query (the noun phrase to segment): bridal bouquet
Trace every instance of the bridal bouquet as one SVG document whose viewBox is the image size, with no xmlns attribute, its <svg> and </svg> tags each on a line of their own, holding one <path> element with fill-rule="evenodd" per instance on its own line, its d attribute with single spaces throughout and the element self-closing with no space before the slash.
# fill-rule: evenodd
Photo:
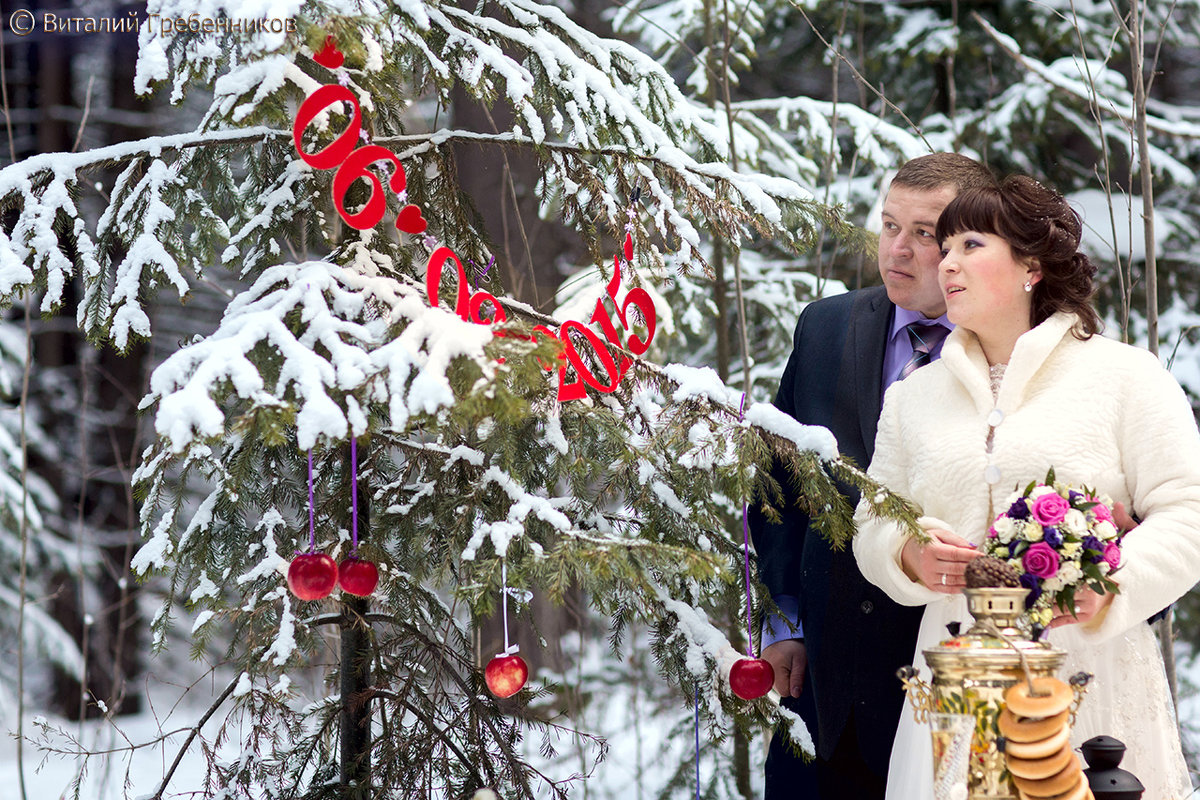
<svg viewBox="0 0 1200 800">
<path fill-rule="evenodd" d="M 1121 564 L 1120 533 L 1112 518 L 1110 499 L 1085 488 L 1078 490 L 1056 481 L 1051 468 L 1043 483 L 1032 482 L 1021 492 L 1015 492 L 1008 500 L 1004 510 L 996 518 L 986 536 L 983 551 L 1004 560 L 1018 571 L 1020 584 L 1030 590 L 1024 605 L 1034 625 L 1047 626 L 1054 615 L 1054 608 L 1072 609 L 1074 593 L 1084 585 L 1101 594 L 1118 591 L 1117 584 L 1108 576 Z"/>
</svg>

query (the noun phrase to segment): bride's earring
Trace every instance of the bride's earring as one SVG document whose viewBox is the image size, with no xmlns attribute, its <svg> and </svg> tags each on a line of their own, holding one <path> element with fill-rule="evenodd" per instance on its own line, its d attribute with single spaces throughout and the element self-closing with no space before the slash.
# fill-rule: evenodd
<svg viewBox="0 0 1200 800">
<path fill-rule="evenodd" d="M 1023 288 L 1026 293 L 1031 292 L 1033 287 L 1031 281 L 1026 281 Z"/>
</svg>

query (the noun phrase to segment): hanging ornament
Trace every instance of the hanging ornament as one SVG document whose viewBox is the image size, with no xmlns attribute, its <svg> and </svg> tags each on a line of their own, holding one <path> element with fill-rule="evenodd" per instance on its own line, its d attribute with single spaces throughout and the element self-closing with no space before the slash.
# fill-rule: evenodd
<svg viewBox="0 0 1200 800">
<path fill-rule="evenodd" d="M 490 660 L 485 669 L 485 680 L 490 691 L 499 698 L 509 698 L 525 686 L 528 676 L 528 667 L 526 663 L 520 656 L 515 654 L 518 646 L 514 646 L 508 651 L 497 655 Z"/>
<path fill-rule="evenodd" d="M 338 582 L 338 566 L 327 554 L 314 552 L 296 555 L 289 566 L 287 575 L 288 585 L 293 594 L 300 599 L 308 601 L 322 599 L 330 594 Z"/>
<path fill-rule="evenodd" d="M 771 689 L 774 683 L 774 669 L 766 659 L 754 658 L 751 601 L 750 562 L 748 521 L 748 505 L 743 503 L 743 524 L 747 625 L 747 658 L 739 659 L 732 667 L 730 673 L 730 687 L 734 694 L 742 699 L 751 700 L 765 696 Z M 743 393 L 739 414 L 740 418 L 743 413 L 745 395 Z"/>
<path fill-rule="evenodd" d="M 351 452 L 352 540 L 349 555 L 339 564 L 337 582 L 343 592 L 362 597 L 372 595 L 378 583 L 378 567 L 372 562 L 359 558 L 357 554 L 358 546 L 358 519 L 357 454 L 356 439 L 351 438 Z"/>
<path fill-rule="evenodd" d="M 774 683 L 774 671 L 772 665 L 764 659 L 758 658 L 743 658 L 735 662 L 730 672 L 730 685 L 734 694 L 743 699 L 752 700 L 765 696 L 770 690 Z"/>
<path fill-rule="evenodd" d="M 485 669 L 485 681 L 490 691 L 499 698 L 508 698 L 524 687 L 528 677 L 528 665 L 518 654 L 519 645 L 509 643 L 507 616 L 507 602 L 508 590 L 507 583 L 506 562 L 502 560 L 502 614 L 505 649 L 490 660 Z"/>
<path fill-rule="evenodd" d="M 349 556 L 341 562 L 338 568 L 338 584 L 343 592 L 362 597 L 370 596 L 377 586 L 379 577 L 378 569 L 374 563 L 354 556 Z"/>
<path fill-rule="evenodd" d="M 310 547 L 307 553 L 298 552 L 290 563 L 287 573 L 287 582 L 292 593 L 300 599 L 308 601 L 322 599 L 330 594 L 338 582 L 338 566 L 327 554 L 316 552 L 315 539 L 312 453 L 310 449 L 308 453 L 308 478 L 310 530 Z"/>
</svg>

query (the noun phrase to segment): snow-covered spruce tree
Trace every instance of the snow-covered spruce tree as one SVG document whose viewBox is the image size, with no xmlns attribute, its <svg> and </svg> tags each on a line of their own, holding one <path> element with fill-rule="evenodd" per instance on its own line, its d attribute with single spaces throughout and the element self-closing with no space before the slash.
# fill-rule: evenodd
<svg viewBox="0 0 1200 800">
<path fill-rule="evenodd" d="M 758 141 L 772 141 L 764 153 L 777 164 L 788 151 L 789 168 L 821 188 L 818 198 L 842 203 L 848 218 L 861 221 L 878 199 L 880 171 L 927 150 L 955 150 L 979 157 L 1000 173 L 1029 172 L 1066 193 L 1087 213 L 1092 255 L 1105 266 L 1102 304 L 1121 330 L 1131 308 L 1130 339 L 1144 338 L 1144 248 L 1140 246 L 1140 194 L 1134 87 L 1129 75 L 1134 43 L 1130 30 L 1134 4 L 1144 18 L 1143 66 L 1149 88 L 1147 122 L 1159 239 L 1160 307 L 1168 309 L 1159 338 L 1163 350 L 1182 342 L 1184 354 L 1195 355 L 1185 331 L 1196 322 L 1184 309 L 1194 306 L 1198 291 L 1191 267 L 1200 221 L 1196 219 L 1197 116 L 1193 98 L 1186 94 L 1197 48 L 1200 5 L 1192 0 L 1168 4 L 1064 0 L 1033 4 L 1020 0 L 981 5 L 866 3 L 832 0 L 753 3 L 725 21 L 720 5 L 648 1 L 625 5 L 617 16 L 618 28 L 636 35 L 702 98 L 713 98 L 718 120 L 726 100 L 732 112 L 730 130 L 754 133 L 735 140 L 739 157 L 756 165 Z M 828 276 L 850 287 L 873 277 L 869 264 L 847 252 L 844 241 L 832 236 L 801 265 L 815 280 Z M 1193 393 L 1200 391 L 1191 368 L 1177 373 Z M 766 359 L 754 358 L 755 375 L 771 374 Z M 1135 194 L 1131 248 L 1128 194 Z M 750 337 L 753 345 L 769 337 Z"/>
<path fill-rule="evenodd" d="M 81 681 L 84 662 L 78 646 L 49 612 L 46 601 L 54 573 L 93 565 L 93 551 L 56 535 L 54 520 L 60 515 L 60 505 L 50 485 L 25 464 L 37 459 L 56 458 L 53 443 L 42 428 L 37 410 L 31 407 L 23 414 L 21 404 L 25 375 L 27 332 L 19 321 L 0 321 L 0 572 L 0 608 L 0 635 L 6 643 L 0 673 L 0 717 L 9 729 L 16 729 L 19 686 L 29 695 L 43 695 L 49 687 L 35 684 L 50 671 L 31 667 L 50 664 Z M 27 668 L 24 676 L 18 674 L 23 660 Z"/>
<path fill-rule="evenodd" d="M 499 704 L 485 691 L 471 639 L 476 619 L 495 610 L 503 584 L 556 597 L 571 585 L 581 585 L 601 612 L 654 626 L 652 648 L 668 681 L 699 697 L 713 735 L 782 717 L 773 703 L 735 701 L 724 678 L 739 653 L 705 610 L 743 604 L 741 535 L 728 530 L 729 505 L 755 491 L 755 470 L 772 452 L 791 465 L 802 496 L 833 536 L 849 534 L 849 511 L 834 492 L 831 476 L 859 485 L 884 513 L 911 520 L 911 510 L 838 459 L 829 437 L 794 426 L 767 405 L 741 402 L 709 371 L 636 360 L 614 391 L 558 404 L 553 370 L 560 347 L 527 339 L 533 324 L 560 324 L 499 295 L 509 318 L 501 336 L 430 303 L 422 278 L 431 245 L 446 244 L 464 260 L 486 263 L 487 243 L 457 185 L 450 143 L 479 137 L 531 152 L 545 163 L 544 194 L 592 240 L 597 261 L 609 261 L 600 232 L 621 232 L 636 186 L 633 268 L 654 266 L 665 249 L 691 269 L 705 268 L 702 229 L 735 250 L 753 234 L 796 248 L 812 243 L 817 225 L 841 225 L 795 176 L 731 168 L 712 111 L 689 101 L 655 62 L 624 43 L 594 37 L 553 6 L 510 0 L 469 10 L 447 5 L 296 5 L 294 34 L 220 30 L 166 35 L 152 25 L 141 29 L 139 89 L 169 84 L 177 102 L 196 84 L 213 86 L 212 104 L 197 130 L 78 154 L 46 154 L 0 170 L 0 198 L 17 216 L 0 241 L 0 291 L 7 299 L 33 288 L 52 309 L 68 280 L 81 282 L 80 328 L 119 349 L 155 334 L 146 303 L 165 286 L 185 300 L 195 283 L 224 273 L 245 282 L 214 332 L 184 343 L 154 371 L 144 405 L 158 432 L 136 475 L 146 543 L 133 561 L 139 573 L 164 575 L 170 590 L 155 625 L 159 637 L 184 613 L 197 639 L 233 630 L 225 649 L 239 676 L 221 697 L 235 706 L 210 742 L 240 736 L 239 758 L 211 761 L 205 796 L 460 796 L 486 784 L 513 798 L 565 792 L 571 778 L 532 770 L 516 743 L 530 729 L 540 732 L 547 752 L 565 732 L 514 704 Z M 309 167 L 292 146 L 292 121 L 301 102 L 321 85 L 346 85 L 358 99 L 370 141 L 394 151 L 408 176 L 406 195 L 431 221 L 426 238 L 342 226 L 328 199 L 331 174 Z M 355 534 L 384 577 L 372 601 L 300 603 L 286 590 L 281 567 L 309 542 L 307 452 L 313 453 L 313 528 L 318 548 L 341 558 Z M 518 126 L 500 136 L 437 127 L 455 86 L 487 102 L 511 104 Z M 93 170 L 113 163 L 124 168 L 99 219 L 85 219 L 76 202 Z M 303 131 L 301 147 L 313 154 L 351 124 L 344 106 L 328 110 Z M 288 671 L 304 665 L 328 666 L 329 692 L 306 697 Z M 153 5 L 157 17 L 222 16 L 223 6 Z M 332 70 L 311 59 L 328 34 L 345 50 L 345 66 Z M 348 441 L 358 442 L 358 498 L 352 497 Z M 368 202 L 369 186 L 351 186 L 348 212 Z M 327 646 L 332 631 L 341 633 L 341 654 Z"/>
</svg>

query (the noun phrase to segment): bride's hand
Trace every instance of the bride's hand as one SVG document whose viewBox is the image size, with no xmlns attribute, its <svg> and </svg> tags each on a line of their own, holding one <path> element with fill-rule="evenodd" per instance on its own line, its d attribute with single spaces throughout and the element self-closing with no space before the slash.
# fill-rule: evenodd
<svg viewBox="0 0 1200 800">
<path fill-rule="evenodd" d="M 1074 594 L 1074 609 L 1057 608 L 1058 615 L 1053 618 L 1048 627 L 1052 628 L 1070 624 L 1084 623 L 1096 617 L 1111 603 L 1114 596 L 1110 591 L 1101 595 L 1086 586 Z"/>
<path fill-rule="evenodd" d="M 949 594 L 960 593 L 965 586 L 964 571 L 967 563 L 982 554 L 970 542 L 948 531 L 941 529 L 929 529 L 925 532 L 933 538 L 927 544 L 911 538 L 901 550 L 901 562 L 905 572 L 912 579 L 937 592 Z"/>
</svg>

